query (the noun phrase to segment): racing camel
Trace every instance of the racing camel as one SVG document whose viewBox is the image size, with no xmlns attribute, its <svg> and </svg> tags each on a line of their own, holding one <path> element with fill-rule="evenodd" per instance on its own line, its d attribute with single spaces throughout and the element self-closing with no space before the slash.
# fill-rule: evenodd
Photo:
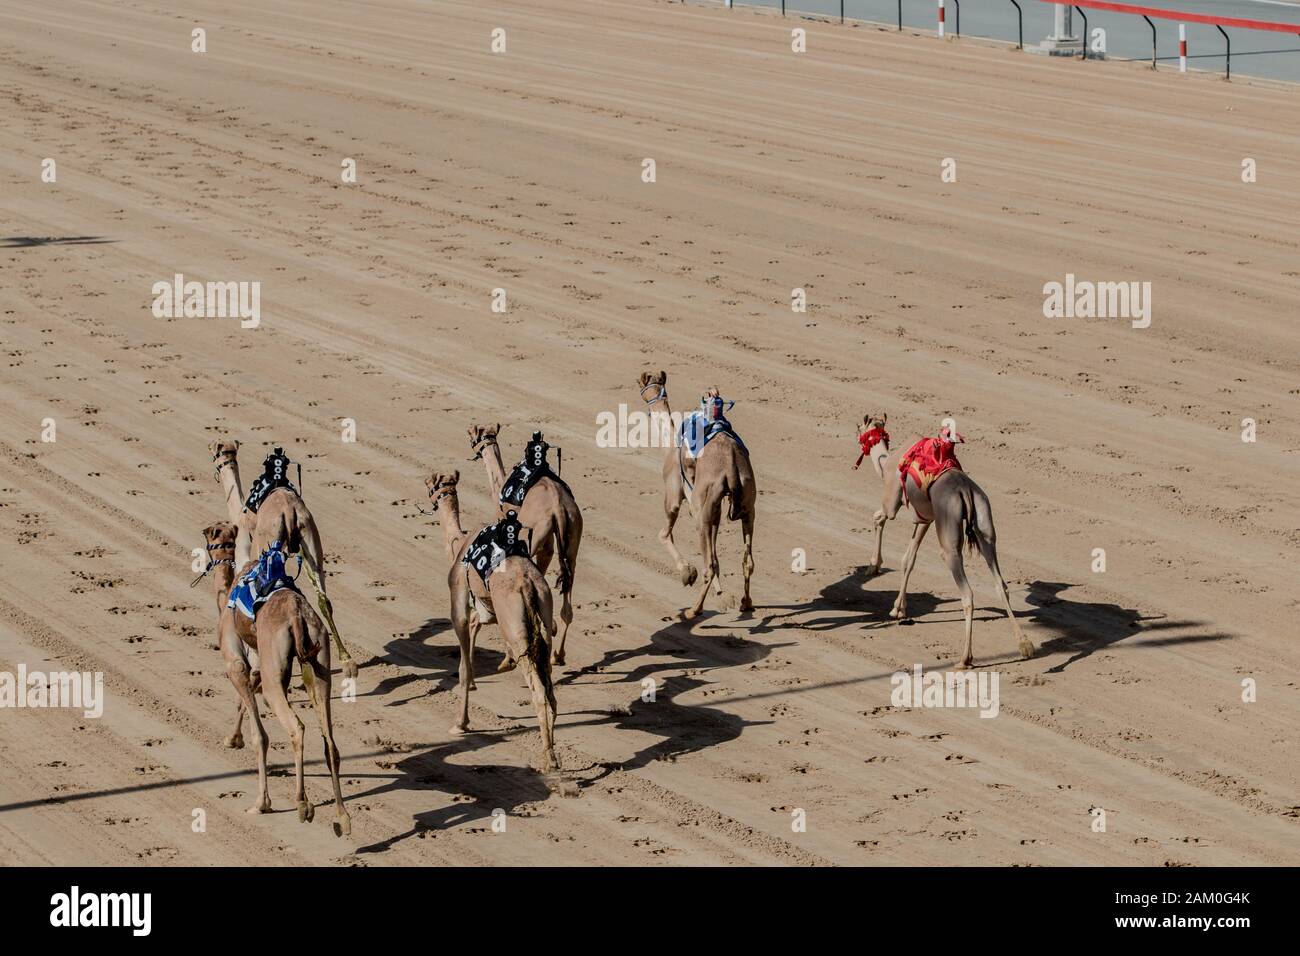
<svg viewBox="0 0 1300 956">
<path fill-rule="evenodd" d="M 742 522 L 743 550 L 742 568 L 744 582 L 740 608 L 742 612 L 753 610 L 750 582 L 754 565 L 752 554 L 753 533 L 757 488 L 748 454 L 731 431 L 723 430 L 707 440 L 697 457 L 692 457 L 685 449 L 679 432 L 674 429 L 666 446 L 662 471 L 665 492 L 664 507 L 667 523 L 658 536 L 672 557 L 683 584 L 689 586 L 697 580 L 697 570 L 682 557 L 673 540 L 673 529 L 684 501 L 697 518 L 700 549 L 706 572 L 705 579 L 694 607 L 683 610 L 684 619 L 693 619 L 701 613 L 710 585 L 715 583 L 721 606 L 725 609 L 731 606 L 732 598 L 723 591 L 716 546 L 724 498 L 728 500 L 728 520 Z M 638 381 L 641 396 L 653 421 L 663 425 L 672 421 L 666 388 L 666 371 L 642 372 Z M 722 403 L 717 389 L 709 389 L 704 401 Z"/>
<path fill-rule="evenodd" d="M 864 430 L 857 436 L 862 451 L 852 469 L 857 470 L 864 458 L 869 458 L 882 484 L 881 506 L 873 515 L 874 535 L 874 551 L 866 570 L 868 577 L 880 572 L 883 562 L 882 554 L 884 525 L 895 517 L 903 502 L 903 489 L 898 477 L 897 459 L 891 455 L 889 434 L 886 430 L 887 413 L 866 413 L 863 420 Z"/>
<path fill-rule="evenodd" d="M 258 793 L 250 813 L 268 813 L 271 809 L 267 780 L 267 753 L 269 741 L 259 714 L 255 694 L 259 689 L 292 741 L 296 778 L 295 798 L 300 822 L 310 822 L 314 817 L 314 805 L 306 798 L 304 774 L 304 727 L 289 705 L 287 694 L 295 656 L 300 662 L 304 685 L 316 711 L 333 788 L 336 810 L 334 833 L 340 837 L 351 833 L 351 821 L 345 805 L 339 780 L 340 758 L 332 731 L 330 644 L 325 627 L 304 596 L 290 584 L 273 591 L 255 612 L 255 620 L 227 602 L 236 579 L 234 566 L 237 527 L 221 521 L 203 530 L 209 556 L 208 570 L 213 572 L 219 612 L 219 644 L 227 666 L 227 674 L 241 698 L 235 733 L 227 741 L 227 746 L 242 747 L 242 722 L 244 710 L 249 713 L 255 738 L 258 768 Z M 259 566 L 251 562 L 239 574 L 238 579 Z"/>
<path fill-rule="evenodd" d="M 517 513 L 512 511 L 474 537 L 461 529 L 457 489 L 460 475 L 458 470 L 450 474 L 434 473 L 425 482 L 429 497 L 444 534 L 446 552 L 451 564 L 448 574 L 451 621 L 460 645 L 458 684 L 461 696 L 460 718 L 448 731 L 454 735 L 466 734 L 469 728 L 469 694 L 474 682 L 473 657 L 476 634 L 482 624 L 497 621 L 508 653 L 525 675 L 537 712 L 543 751 L 542 770 L 548 772 L 560 768 L 554 747 L 554 727 L 557 708 L 551 669 L 551 644 L 555 631 L 552 596 L 541 571 L 529 555 Z"/>
<path fill-rule="evenodd" d="M 1022 659 L 1030 659 L 1036 648 L 1024 634 L 1012 609 L 1007 585 L 1000 572 L 996 551 L 996 536 L 988 496 L 960 466 L 952 452 L 955 444 L 965 439 L 949 424 L 941 430 L 938 438 L 923 438 L 904 454 L 900 463 L 901 478 L 894 478 L 916 516 L 912 537 L 903 560 L 901 589 L 889 617 L 907 621 L 907 586 L 920 544 L 932 524 L 936 527 L 942 556 L 962 596 L 966 643 L 957 669 L 967 669 L 973 665 L 973 635 L 974 593 L 965 573 L 962 556 L 962 544 L 972 551 L 978 549 L 989 567 L 1012 626 Z"/>
<path fill-rule="evenodd" d="M 540 469 L 540 476 L 527 488 L 521 501 L 512 503 L 503 500 L 508 494 L 507 484 L 510 480 L 504 469 L 497 440 L 501 427 L 500 423 L 488 426 L 470 425 L 468 433 L 475 460 L 481 458 L 486 464 L 490 491 L 499 503 L 499 514 L 503 516 L 512 508 L 518 512 L 520 522 L 531 531 L 530 547 L 532 558 L 544 576 L 554 555 L 558 557 L 558 575 L 555 587 L 561 594 L 560 629 L 554 648 L 554 664 L 565 664 L 565 642 L 573 617 L 572 588 L 583 528 L 582 516 L 570 487 L 545 464 L 545 444 L 537 433 L 527 447 L 530 453 L 541 444 L 541 460 L 532 466 Z"/>
<path fill-rule="evenodd" d="M 236 546 L 236 564 L 242 568 L 252 557 L 259 556 L 275 541 L 281 541 L 289 554 L 298 554 L 303 560 L 305 569 L 317 595 L 317 606 L 337 646 L 343 675 L 350 678 L 358 677 L 358 668 L 341 639 L 332 612 L 332 605 L 326 592 L 326 575 L 323 564 L 323 551 L 317 526 L 311 513 L 296 488 L 284 477 L 284 483 L 269 490 L 253 510 L 246 508 L 237 459 L 239 441 L 214 441 L 209 445 L 217 477 L 226 493 L 226 504 L 231 523 L 239 530 Z"/>
</svg>

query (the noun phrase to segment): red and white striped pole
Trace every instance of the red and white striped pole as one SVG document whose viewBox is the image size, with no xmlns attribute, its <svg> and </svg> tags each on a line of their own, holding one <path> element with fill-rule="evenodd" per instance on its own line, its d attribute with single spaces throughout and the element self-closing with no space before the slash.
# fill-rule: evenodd
<svg viewBox="0 0 1300 956">
<path fill-rule="evenodd" d="M 1179 66 L 1180 72 L 1185 73 L 1187 68 L 1187 52 L 1186 29 L 1185 24 L 1179 24 Z"/>
<path fill-rule="evenodd" d="M 943 38 L 945 34 L 945 7 L 944 0 L 938 0 L 937 21 L 937 32 L 939 38 Z"/>
</svg>

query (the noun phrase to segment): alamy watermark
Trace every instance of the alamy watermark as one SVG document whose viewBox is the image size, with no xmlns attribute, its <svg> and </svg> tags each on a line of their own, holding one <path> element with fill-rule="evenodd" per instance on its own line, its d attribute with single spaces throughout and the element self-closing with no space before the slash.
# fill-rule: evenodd
<svg viewBox="0 0 1300 956">
<path fill-rule="evenodd" d="M 36 709 L 55 708 L 80 709 L 86 718 L 98 718 L 102 716 L 104 699 L 104 677 L 102 672 L 54 672 L 28 671 L 25 664 L 19 664 L 17 674 L 0 670 L 0 708 Z"/>
<path fill-rule="evenodd" d="M 242 328 L 251 329 L 260 326 L 260 281 L 233 281 L 213 282 L 185 281 L 183 274 L 177 272 L 171 282 L 160 280 L 152 285 L 153 302 L 151 311 L 156 318 L 215 318 L 238 317 Z"/>
<path fill-rule="evenodd" d="M 1134 281 L 1120 282 L 1096 282 L 1076 279 L 1074 273 L 1067 273 L 1064 283 L 1052 281 L 1043 285 L 1043 315 L 1047 318 L 1115 318 L 1130 319 L 1132 328 L 1146 329 L 1151 323 L 1151 283 Z"/>
<path fill-rule="evenodd" d="M 997 717 L 1000 708 L 999 697 L 1000 674 L 995 671 L 924 671 L 920 664 L 915 664 L 913 672 L 897 671 L 891 677 L 891 705 L 898 708 L 922 707 L 929 708 L 979 708 L 981 718 Z"/>
</svg>

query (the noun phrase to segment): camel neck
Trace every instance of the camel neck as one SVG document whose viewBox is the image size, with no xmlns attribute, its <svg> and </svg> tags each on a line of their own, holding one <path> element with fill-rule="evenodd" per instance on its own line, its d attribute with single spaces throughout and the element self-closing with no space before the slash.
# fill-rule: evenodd
<svg viewBox="0 0 1300 956">
<path fill-rule="evenodd" d="M 218 615 L 224 610 L 235 576 L 233 565 L 229 563 L 223 563 L 216 566 L 213 570 L 213 577 L 216 596 Z"/>
<path fill-rule="evenodd" d="M 447 495 L 437 504 L 437 513 L 444 535 L 445 545 L 449 558 L 454 560 L 466 535 L 461 526 L 459 515 L 458 501 L 454 495 Z"/>
</svg>

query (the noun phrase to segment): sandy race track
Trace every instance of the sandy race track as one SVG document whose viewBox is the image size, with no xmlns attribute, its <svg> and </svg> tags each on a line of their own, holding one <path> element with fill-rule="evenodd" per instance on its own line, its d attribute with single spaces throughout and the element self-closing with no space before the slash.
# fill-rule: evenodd
<svg viewBox="0 0 1300 956">
<path fill-rule="evenodd" d="M 0 864 L 1294 864 L 1300 862 L 1300 769 L 1296 757 L 1300 523 L 1300 91 L 1112 64 L 1050 62 L 993 45 L 644 0 L 439 2 L 65 0 L 40 6 L 0 0 L 0 328 L 5 360 L 0 432 L 0 669 L 102 671 L 105 715 L 34 709 L 0 710 Z M 271 720 L 274 814 L 252 817 L 253 752 L 223 748 L 235 701 L 216 646 L 212 587 L 189 588 L 200 529 L 225 514 L 206 448 L 219 435 L 240 439 L 246 483 L 273 443 L 303 463 L 306 497 L 322 527 L 340 627 L 362 666 L 357 699 L 334 707 L 354 834 L 346 841 L 292 813 L 287 740 Z M 451 738 L 458 651 L 448 624 L 442 531 L 418 511 L 430 469 L 461 469 L 465 526 L 490 519 L 486 476 L 464 439 L 468 423 L 501 421 L 510 464 L 535 426 L 557 445 L 586 521 L 556 736 L 573 797 L 537 772 L 537 724 L 520 675 L 494 673 L 502 648 L 494 627 L 481 637 L 471 736 Z M 910 519 L 887 527 L 884 574 L 863 575 L 878 481 L 851 469 L 862 412 L 884 408 L 897 444 L 958 419 L 963 465 L 991 496 L 1012 601 L 1040 655 L 1022 663 L 982 564 L 967 562 L 977 595 L 975 658 L 1001 678 L 1000 713 L 890 707 L 891 673 L 956 662 L 962 605 L 931 535 L 914 572 L 911 627 L 889 621 Z M 738 402 L 730 417 L 750 447 L 759 488 L 753 615 L 710 609 L 690 626 L 678 618 L 689 600 L 656 536 L 663 522 L 659 450 L 597 446 L 597 415 L 639 406 L 636 377 L 666 368 L 675 409 L 687 410 L 711 383 Z M 237 318 L 155 318 L 151 285 L 174 276 L 261 283 L 261 327 L 243 330 Z M 1043 318 L 1043 283 L 1079 279 L 1152 282 L 1152 322 Z M 308 735 L 309 795 L 324 802 L 328 780 L 315 732 Z M 719 536 L 728 590 L 739 584 L 739 530 Z M 698 562 L 694 525 L 684 515 L 677 543 Z M 791 27 L 808 30 L 808 52 L 790 52 Z M 207 53 L 190 52 L 193 27 L 207 28 Z M 793 288 L 807 289 L 808 312 L 791 312 Z M 490 52 L 493 28 L 506 29 L 507 52 Z M 491 311 L 492 289 L 506 289 L 507 312 Z"/>
</svg>

